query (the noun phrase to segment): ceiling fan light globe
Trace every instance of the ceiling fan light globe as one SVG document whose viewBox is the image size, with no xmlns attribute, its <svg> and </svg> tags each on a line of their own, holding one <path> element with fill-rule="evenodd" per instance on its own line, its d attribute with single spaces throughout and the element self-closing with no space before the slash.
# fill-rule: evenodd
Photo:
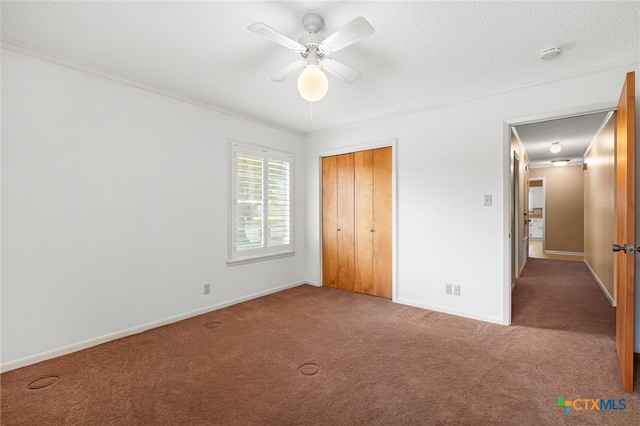
<svg viewBox="0 0 640 426">
<path fill-rule="evenodd" d="M 305 67 L 305 68 L 298 78 L 298 89 L 301 96 L 306 100 L 310 102 L 320 101 L 326 94 L 328 90 L 328 79 L 320 67 L 313 65 Z"/>
</svg>

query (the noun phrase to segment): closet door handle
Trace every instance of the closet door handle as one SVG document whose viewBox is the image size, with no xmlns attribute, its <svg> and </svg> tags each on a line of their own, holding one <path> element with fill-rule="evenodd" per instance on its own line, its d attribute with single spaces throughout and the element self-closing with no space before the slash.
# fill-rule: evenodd
<svg viewBox="0 0 640 426">
<path fill-rule="evenodd" d="M 341 231 L 340 227 L 339 229 L 338 227 L 337 231 Z"/>
<path fill-rule="evenodd" d="M 369 231 L 373 233 L 376 231 L 372 229 Z"/>
</svg>

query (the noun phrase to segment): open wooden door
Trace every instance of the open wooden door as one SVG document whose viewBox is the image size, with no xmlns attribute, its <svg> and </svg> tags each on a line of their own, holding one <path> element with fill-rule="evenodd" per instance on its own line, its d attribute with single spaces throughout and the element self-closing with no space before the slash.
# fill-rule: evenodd
<svg viewBox="0 0 640 426">
<path fill-rule="evenodd" d="M 627 74 L 618 106 L 617 115 L 616 160 L 616 178 L 617 198 L 616 205 L 617 227 L 617 240 L 618 244 L 614 245 L 614 251 L 618 251 L 617 264 L 616 347 L 625 391 L 633 393 L 634 345 L 635 278 L 635 121 L 635 72 Z"/>
</svg>

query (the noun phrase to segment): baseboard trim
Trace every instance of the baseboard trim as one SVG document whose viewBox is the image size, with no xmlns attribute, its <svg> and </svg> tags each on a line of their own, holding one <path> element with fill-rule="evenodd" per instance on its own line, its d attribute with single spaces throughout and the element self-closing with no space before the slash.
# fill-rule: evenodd
<svg viewBox="0 0 640 426">
<path fill-rule="evenodd" d="M 136 334 L 193 317 L 217 310 L 240 303 L 309 283 L 306 281 L 299 281 L 258 292 L 205 307 L 159 320 L 104 335 L 62 347 L 50 350 L 37 354 L 0 364 L 0 372 L 5 372 L 82 350 L 125 337 Z"/>
<path fill-rule="evenodd" d="M 592 268 L 589 263 L 585 258 L 583 261 L 593 276 L 594 278 L 601 288 L 603 292 L 606 296 L 610 303 L 613 307 L 616 307 L 616 304 L 613 298 L 609 293 L 604 285 L 596 273 Z"/>
<path fill-rule="evenodd" d="M 544 253 L 547 254 L 567 255 L 578 256 L 584 256 L 584 253 L 582 252 L 573 252 L 565 251 L 549 250 L 545 250 Z"/>
<path fill-rule="evenodd" d="M 599 278 L 586 259 L 583 260 L 583 261 L 601 288 L 603 292 L 613 307 L 616 307 L 616 304 L 612 297 L 606 289 L 604 285 Z M 634 349 L 634 353 L 636 353 L 640 354 L 640 346 L 635 344 Z"/>
<path fill-rule="evenodd" d="M 496 324 L 505 325 L 501 318 L 497 318 L 478 314 L 461 310 L 451 308 L 438 305 L 424 303 L 402 298 L 398 298 L 396 303 L 434 311 L 457 316 L 469 319 L 477 320 Z"/>
</svg>

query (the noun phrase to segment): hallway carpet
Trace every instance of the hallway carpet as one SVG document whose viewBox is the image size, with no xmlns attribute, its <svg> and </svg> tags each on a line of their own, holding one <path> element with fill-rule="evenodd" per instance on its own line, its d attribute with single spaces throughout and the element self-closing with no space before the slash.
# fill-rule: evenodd
<svg viewBox="0 0 640 426">
<path fill-rule="evenodd" d="M 392 303 L 387 300 L 333 289 L 302 286 L 2 374 L 1 425 L 433 425 L 640 425 L 640 395 L 622 392 L 614 343 L 615 312 L 582 262 L 530 259 L 513 295 L 513 325 L 503 326 Z M 564 410 L 553 407 L 561 396 L 568 402 L 578 399 L 613 399 L 618 409 L 623 399 L 626 410 Z M 474 298 L 472 283 L 465 283 L 463 297 Z"/>
</svg>

